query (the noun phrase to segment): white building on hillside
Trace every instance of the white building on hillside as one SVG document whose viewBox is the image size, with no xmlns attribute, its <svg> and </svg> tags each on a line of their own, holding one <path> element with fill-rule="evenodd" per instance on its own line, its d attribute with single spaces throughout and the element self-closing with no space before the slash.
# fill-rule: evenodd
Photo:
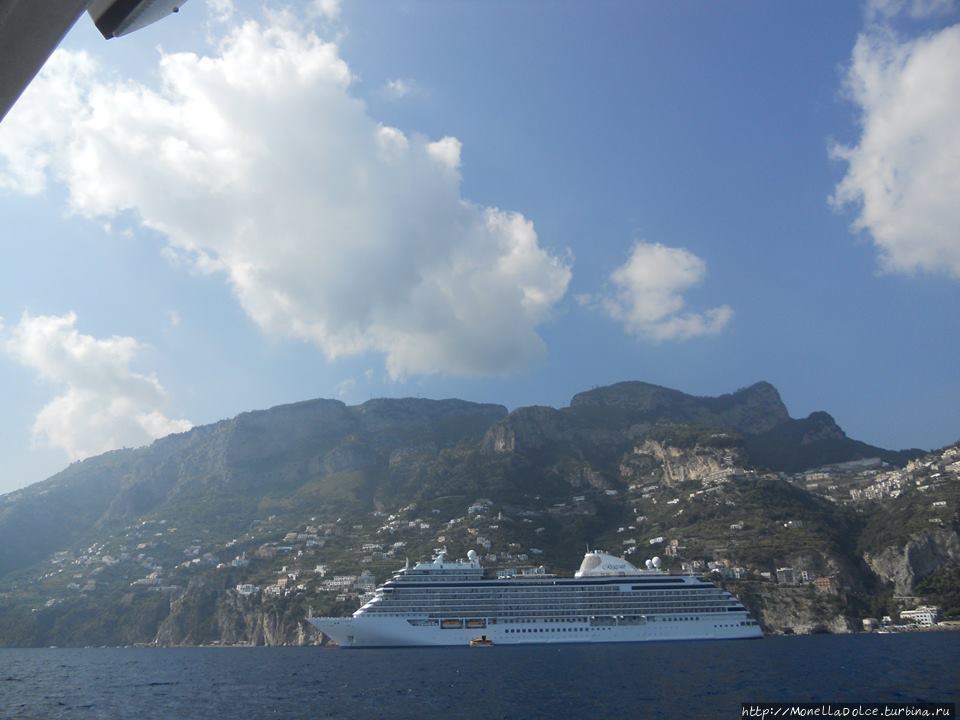
<svg viewBox="0 0 960 720">
<path fill-rule="evenodd" d="M 899 615 L 902 620 L 922 626 L 931 626 L 937 623 L 939 612 L 939 607 L 935 606 L 921 606 L 913 610 L 903 611 Z"/>
</svg>

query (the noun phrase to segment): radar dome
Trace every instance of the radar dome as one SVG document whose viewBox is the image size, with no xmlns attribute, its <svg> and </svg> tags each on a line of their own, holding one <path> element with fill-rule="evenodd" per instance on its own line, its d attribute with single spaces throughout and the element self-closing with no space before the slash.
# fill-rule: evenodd
<svg viewBox="0 0 960 720">
<path fill-rule="evenodd" d="M 478 560 L 478 556 L 475 550 L 472 549 L 468 551 L 467 556 L 468 560 L 475 562 Z"/>
<path fill-rule="evenodd" d="M 652 570 L 653 568 L 653 564 L 651 560 L 647 559 L 645 562 L 645 566 L 647 570 Z"/>
<path fill-rule="evenodd" d="M 656 556 L 652 559 L 652 564 L 654 568 L 659 569 L 661 566 L 661 561 L 660 557 Z"/>
</svg>

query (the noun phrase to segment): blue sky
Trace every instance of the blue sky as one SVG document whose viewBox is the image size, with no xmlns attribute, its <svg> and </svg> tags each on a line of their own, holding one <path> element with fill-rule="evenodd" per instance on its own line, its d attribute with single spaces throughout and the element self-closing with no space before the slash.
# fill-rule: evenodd
<svg viewBox="0 0 960 720">
<path fill-rule="evenodd" d="M 351 404 L 382 396 L 458 397 L 507 405 L 566 405 L 574 392 L 634 378 L 698 394 L 718 395 L 763 379 L 775 383 L 795 418 L 826 408 L 852 437 L 887 447 L 936 447 L 960 438 L 960 128 L 960 15 L 954 2 L 923 0 L 857 3 L 315 2 L 285 5 L 193 0 L 175 18 L 107 43 L 84 17 L 0 128 L 0 211 L 4 259 L 0 266 L 1 493 L 43 479 L 74 459 L 258 408 L 314 397 L 338 397 Z"/>
</svg>

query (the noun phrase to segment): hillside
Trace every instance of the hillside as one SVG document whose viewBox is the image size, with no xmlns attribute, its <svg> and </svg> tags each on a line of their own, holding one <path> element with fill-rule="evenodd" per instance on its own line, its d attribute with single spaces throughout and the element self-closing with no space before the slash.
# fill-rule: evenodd
<svg viewBox="0 0 960 720">
<path fill-rule="evenodd" d="M 846 629 L 850 617 L 891 606 L 893 589 L 912 588 L 928 575 L 939 591 L 950 582 L 957 528 L 955 471 L 945 468 L 933 493 L 909 505 L 913 486 L 901 496 L 860 502 L 825 496 L 806 481 L 820 465 L 872 459 L 909 480 L 924 466 L 918 451 L 890 452 L 848 439 L 825 412 L 794 421 L 773 386 L 765 382 L 716 398 L 703 398 L 633 381 L 579 393 L 567 408 L 529 407 L 514 410 L 456 400 L 375 400 L 353 407 L 331 400 L 315 400 L 254 412 L 157 441 L 149 447 L 111 452 L 73 465 L 48 480 L 0 498 L 0 645 L 271 643 L 319 642 L 302 620 L 307 611 L 346 612 L 357 606 L 358 593 L 393 570 L 405 557 L 422 558 L 442 543 L 458 554 L 477 547 L 490 568 L 539 563 L 564 573 L 574 570 L 586 544 L 638 557 L 660 554 L 674 570 L 713 571 L 753 601 L 768 630 Z M 942 497 L 948 511 L 937 527 L 910 519 L 903 534 L 879 532 Z M 804 582 L 779 588 L 774 571 L 790 566 Z M 928 548 L 923 563 L 915 566 L 909 543 Z M 819 594 L 805 582 L 827 577 Z M 877 480 L 856 476 L 851 488 Z"/>
<path fill-rule="evenodd" d="M 49 480 L 0 497 L 0 576 L 49 556 L 51 552 L 87 542 L 143 517 L 161 515 L 177 521 L 187 535 L 195 530 L 223 538 L 241 531 L 258 518 L 261 507 L 302 503 L 368 506 L 403 489 L 405 470 L 422 457 L 440 458 L 464 443 L 476 443 L 489 426 L 507 414 L 504 407 L 454 401 L 409 400 L 374 400 L 352 408 L 334 400 L 315 400 L 240 415 L 235 418 L 162 439 L 143 449 L 115 451 L 74 464 Z"/>
</svg>

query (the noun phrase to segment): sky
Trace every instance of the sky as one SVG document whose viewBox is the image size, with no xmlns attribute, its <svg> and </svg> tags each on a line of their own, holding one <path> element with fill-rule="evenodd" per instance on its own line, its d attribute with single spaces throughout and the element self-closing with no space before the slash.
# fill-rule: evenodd
<svg viewBox="0 0 960 720">
<path fill-rule="evenodd" d="M 329 0 L 277 3 L 191 0 L 174 18 L 108 42 L 82 17 L 0 126 L 0 494 L 42 480 L 76 460 L 257 409 L 321 396 L 355 404 L 377 397 L 453 397 L 508 406 L 565 406 L 578 391 L 625 380 L 642 380 L 699 395 L 719 395 L 765 379 L 777 387 L 793 417 L 828 410 L 851 437 L 889 448 L 935 448 L 960 439 L 960 8 L 951 0 L 871 0 L 867 2 L 476 2 Z"/>
</svg>

